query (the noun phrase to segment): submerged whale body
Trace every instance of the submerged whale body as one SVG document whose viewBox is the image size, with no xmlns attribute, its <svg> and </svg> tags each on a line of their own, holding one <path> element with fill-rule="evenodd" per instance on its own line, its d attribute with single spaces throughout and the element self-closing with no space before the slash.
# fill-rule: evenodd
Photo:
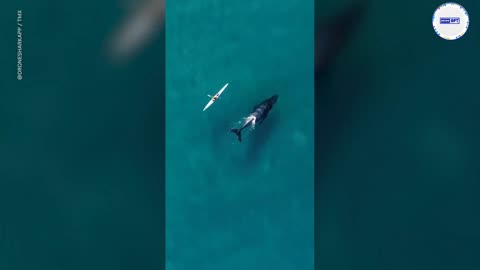
<svg viewBox="0 0 480 270">
<path fill-rule="evenodd" d="M 265 120 L 273 106 L 277 101 L 278 97 L 278 95 L 273 95 L 273 96 L 269 98 L 254 106 L 254 107 L 250 115 L 245 118 L 242 127 L 238 129 L 237 128 L 233 128 L 232 127 L 231 132 L 237 135 L 237 139 L 241 142 L 242 140 L 241 131 L 247 127 L 250 126 L 254 127 L 256 124 L 260 124 Z"/>
<path fill-rule="evenodd" d="M 321 75 L 322 75 L 330 69 L 335 59 L 344 47 L 348 44 L 354 33 L 357 26 L 363 22 L 367 8 L 367 0 L 357 0 L 338 14 L 329 18 L 325 21 L 316 23 L 315 32 L 315 79 L 318 80 Z"/>
</svg>

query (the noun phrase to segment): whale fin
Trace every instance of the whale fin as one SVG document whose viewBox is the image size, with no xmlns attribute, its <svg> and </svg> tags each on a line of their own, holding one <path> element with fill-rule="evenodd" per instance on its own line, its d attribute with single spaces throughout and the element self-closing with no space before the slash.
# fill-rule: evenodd
<svg viewBox="0 0 480 270">
<path fill-rule="evenodd" d="M 240 142 L 242 141 L 241 130 L 234 128 L 230 130 L 232 133 L 236 134 L 239 141 Z"/>
</svg>

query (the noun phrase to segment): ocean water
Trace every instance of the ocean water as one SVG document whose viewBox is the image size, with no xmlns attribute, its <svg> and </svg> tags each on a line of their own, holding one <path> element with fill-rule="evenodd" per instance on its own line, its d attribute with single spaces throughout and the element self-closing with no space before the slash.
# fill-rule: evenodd
<svg viewBox="0 0 480 270">
<path fill-rule="evenodd" d="M 71 270 L 78 269 L 161 269 L 163 265 L 164 221 L 163 217 L 164 143 L 164 42 L 162 30 L 136 58 L 122 66 L 112 64 L 106 54 L 105 41 L 128 12 L 116 1 L 106 1 L 95 5 L 54 1 L 39 2 L 3 2 L 1 32 L 4 36 L 0 48 L 1 65 L 0 120 L 2 124 L 0 142 L 0 270 L 45 269 Z M 16 23 L 17 9 L 23 9 L 23 81 L 16 81 Z"/>
<path fill-rule="evenodd" d="M 203 1 L 184 0 L 172 2 L 167 0 L 166 60 L 166 227 L 167 269 L 313 269 L 313 153 L 313 102 L 313 2 L 297 1 L 254 1 L 250 2 L 232 1 Z M 275 94 L 279 95 L 278 101 L 263 124 L 256 127 L 255 131 L 247 133 L 241 144 L 229 130 L 251 112 L 254 105 Z M 226 82 L 230 83 L 220 99 L 206 111 L 201 112 L 208 100 L 207 94 L 215 94 Z"/>
<path fill-rule="evenodd" d="M 55 1 L 37 2 L 2 2 L 0 32 L 6 33 L 0 48 L 0 270 L 36 269 L 163 269 L 166 239 L 166 269 L 313 269 L 313 3 L 297 1 L 280 2 L 184 1 L 167 1 L 166 39 L 160 33 L 133 61 L 120 67 L 109 64 L 104 54 L 104 40 L 127 12 L 120 1 L 104 1 L 93 4 Z M 454 42 L 440 40 L 431 28 L 431 15 L 441 1 L 390 2 L 371 0 L 365 23 L 331 68 L 329 77 L 316 85 L 315 119 L 316 133 L 315 264 L 320 269 L 479 269 L 479 184 L 478 71 L 480 34 L 477 22 L 480 7 L 478 2 L 463 2 L 472 20 L 467 35 Z M 266 121 L 239 144 L 229 131 L 256 103 L 276 93 L 280 98 Z M 20 7 L 24 12 L 24 81 L 15 80 L 15 16 Z M 336 14 L 350 1 L 316 2 L 315 11 L 320 18 Z M 205 112 L 200 112 L 209 98 L 205 95 L 214 93 L 227 82 L 231 83 L 220 100 Z M 166 192 L 163 185 L 166 166 Z"/>
<path fill-rule="evenodd" d="M 480 240 L 478 208 L 480 204 L 478 195 L 480 179 L 478 160 L 480 128 L 477 123 L 479 112 L 478 71 L 480 35 L 478 21 L 480 9 L 478 2 L 459 1 L 467 10 L 470 16 L 470 25 L 466 34 L 456 42 L 443 40 L 435 34 L 432 25 L 432 14 L 443 1 L 369 1 L 369 6 L 364 22 L 358 22 L 358 30 L 350 43 L 337 59 L 328 79 L 316 85 L 317 95 L 322 96 L 316 103 L 316 128 L 321 131 L 316 134 L 316 203 L 315 207 L 316 245 L 316 267 L 323 269 L 480 269 L 478 240 Z M 316 7 L 320 19 L 342 10 L 342 6 L 324 5 L 319 3 Z"/>
</svg>

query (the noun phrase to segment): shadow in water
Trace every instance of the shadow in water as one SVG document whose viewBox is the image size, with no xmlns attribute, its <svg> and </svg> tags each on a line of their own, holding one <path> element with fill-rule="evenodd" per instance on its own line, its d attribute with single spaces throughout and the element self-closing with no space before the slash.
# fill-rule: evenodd
<svg viewBox="0 0 480 270">
<path fill-rule="evenodd" d="M 316 23 L 315 68 L 315 153 L 316 167 L 320 173 L 328 168 L 332 158 L 338 148 L 339 138 L 343 133 L 348 132 L 354 118 L 353 109 L 367 99 L 369 73 L 368 52 L 362 51 L 355 54 L 355 59 L 344 63 L 343 51 L 356 41 L 354 39 L 362 30 L 360 26 L 365 21 L 368 10 L 368 0 L 358 0 L 331 17 Z"/>
<path fill-rule="evenodd" d="M 337 58 L 347 46 L 351 43 L 354 36 L 358 34 L 359 26 L 365 19 L 368 6 L 368 0 L 355 0 L 355 1 L 328 18 L 316 19 L 315 26 L 315 76 L 317 80 L 330 70 L 335 64 Z"/>
<path fill-rule="evenodd" d="M 248 137 L 244 142 L 248 144 L 245 158 L 249 165 L 256 164 L 260 157 L 262 151 L 265 145 L 272 135 L 276 129 L 278 125 L 278 115 L 271 113 L 264 121 L 263 123 L 255 127 L 255 130 L 251 131 Z"/>
</svg>

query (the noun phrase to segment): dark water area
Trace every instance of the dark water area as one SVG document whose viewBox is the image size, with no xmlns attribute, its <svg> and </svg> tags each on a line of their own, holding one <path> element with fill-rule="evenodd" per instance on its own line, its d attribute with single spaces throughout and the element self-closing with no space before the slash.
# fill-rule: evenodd
<svg viewBox="0 0 480 270">
<path fill-rule="evenodd" d="M 351 42 L 337 59 L 335 66 L 321 82 L 316 84 L 316 201 L 315 205 L 316 247 L 315 263 L 318 269 L 480 269 L 480 262 L 477 255 L 480 251 L 477 243 L 480 239 L 478 208 L 480 204 L 477 194 L 480 189 L 478 159 L 480 129 L 475 120 L 479 114 L 479 101 L 477 67 L 480 56 L 477 49 L 480 39 L 476 18 L 480 11 L 480 4 L 471 2 L 459 3 L 467 9 L 471 21 L 467 33 L 457 41 L 442 40 L 433 31 L 431 17 L 434 11 L 442 2 L 423 1 L 419 2 L 409 1 L 395 2 L 369 1 L 367 13 Z M 326 18 L 331 14 L 324 9 L 342 11 L 341 7 L 328 7 L 317 1 L 317 19 Z"/>
<path fill-rule="evenodd" d="M 105 53 L 105 40 L 125 13 L 117 2 L 109 1 L 93 4 L 52 1 L 34 3 L 10 2 L 2 3 L 1 14 L 2 22 L 0 116 L 1 127 L 0 136 L 0 269 L 161 269 L 164 264 L 164 217 L 163 213 L 164 145 L 164 38 L 160 35 L 131 63 L 121 66 L 111 64 Z M 16 80 L 16 30 L 17 8 L 23 12 L 23 80 Z"/>
</svg>

